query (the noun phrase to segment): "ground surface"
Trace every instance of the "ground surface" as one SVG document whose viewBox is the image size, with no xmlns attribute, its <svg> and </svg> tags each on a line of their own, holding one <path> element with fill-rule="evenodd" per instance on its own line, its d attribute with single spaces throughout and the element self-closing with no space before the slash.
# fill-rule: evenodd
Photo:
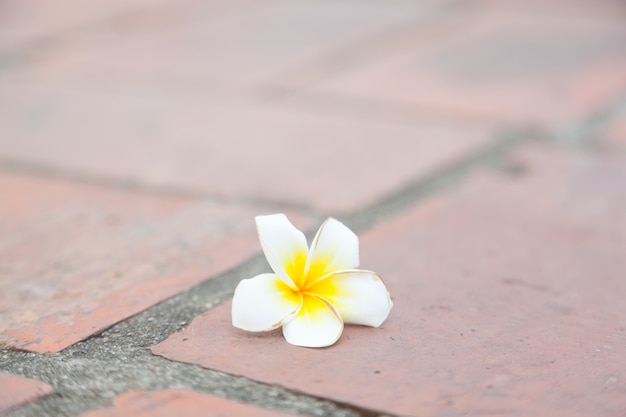
<svg viewBox="0 0 626 417">
<path fill-rule="evenodd" d="M 397 0 L 281 1 L 10 1 L 0 2 L 0 414 L 10 416 L 335 415 L 340 416 L 625 416 L 626 408 L 626 4 L 620 0 L 581 1 L 421 1 Z M 362 266 L 383 276 L 396 306 L 380 329 L 347 327 L 338 344 L 317 351 L 287 345 L 279 331 L 261 335 L 241 333 L 230 325 L 230 298 L 238 281 L 269 270 L 256 239 L 253 216 L 284 211 L 295 225 L 311 234 L 328 215 L 341 219 L 360 235 Z"/>
</svg>

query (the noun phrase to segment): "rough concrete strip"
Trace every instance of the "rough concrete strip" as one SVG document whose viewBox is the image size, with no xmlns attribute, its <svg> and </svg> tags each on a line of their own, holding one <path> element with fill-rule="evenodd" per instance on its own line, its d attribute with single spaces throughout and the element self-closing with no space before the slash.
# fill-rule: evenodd
<svg viewBox="0 0 626 417">
<path fill-rule="evenodd" d="M 182 389 L 168 389 L 156 391 L 130 391 L 115 397 L 113 407 L 101 410 L 91 410 L 80 417 L 125 417 L 129 415 L 145 417 L 170 417 L 174 415 L 183 415 L 187 417 L 206 417 L 208 413 L 216 416 L 241 417 L 293 417 L 294 414 L 281 412 L 277 410 L 262 408 L 225 399 L 210 395 Z"/>
</svg>

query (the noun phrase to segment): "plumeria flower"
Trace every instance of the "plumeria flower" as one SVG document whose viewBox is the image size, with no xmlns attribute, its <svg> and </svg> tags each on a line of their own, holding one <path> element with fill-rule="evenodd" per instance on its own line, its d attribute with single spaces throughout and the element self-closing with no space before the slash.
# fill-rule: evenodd
<svg viewBox="0 0 626 417">
<path fill-rule="evenodd" d="M 336 219 L 329 218 L 322 224 L 309 248 L 304 234 L 293 226 L 284 214 L 256 216 L 256 223 L 261 246 L 273 273 L 266 273 L 241 281 L 235 291 L 232 303 L 232 324 L 236 327 L 251 332 L 267 331 L 282 327 L 284 337 L 290 344 L 307 347 L 323 347 L 333 345 L 342 334 L 344 323 L 348 323 L 378 327 L 386 320 L 393 305 L 385 285 L 376 273 L 357 269 L 359 262 L 358 238 L 350 229 Z"/>
</svg>

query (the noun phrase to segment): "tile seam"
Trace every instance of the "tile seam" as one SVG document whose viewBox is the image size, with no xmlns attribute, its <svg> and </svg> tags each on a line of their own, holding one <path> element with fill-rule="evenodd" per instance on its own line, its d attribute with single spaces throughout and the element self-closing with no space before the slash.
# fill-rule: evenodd
<svg viewBox="0 0 626 417">
<path fill-rule="evenodd" d="M 132 193 L 157 197 L 170 197 L 187 199 L 191 202 L 202 201 L 220 204 L 238 205 L 242 207 L 252 207 L 264 209 L 293 209 L 309 215 L 319 215 L 316 210 L 308 205 L 295 202 L 282 201 L 245 196 L 225 196 L 210 192 L 201 191 L 191 188 L 154 184 L 148 184 L 140 180 L 117 178 L 104 175 L 91 174 L 81 171 L 70 170 L 19 159 L 14 159 L 0 156 L 0 171 L 38 178 L 55 180 L 87 186 L 91 186 Z"/>
</svg>

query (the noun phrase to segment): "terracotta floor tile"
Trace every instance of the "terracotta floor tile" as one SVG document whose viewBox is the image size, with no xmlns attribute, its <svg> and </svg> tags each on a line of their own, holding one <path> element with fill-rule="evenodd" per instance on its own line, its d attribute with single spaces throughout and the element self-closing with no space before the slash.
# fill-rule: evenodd
<svg viewBox="0 0 626 417">
<path fill-rule="evenodd" d="M 465 3 L 475 7 L 478 6 L 490 10 L 503 10 L 519 12 L 530 12 L 538 14 L 548 14 L 558 16 L 562 16 L 566 15 L 622 19 L 626 16 L 626 8 L 624 4 L 621 0 L 599 0 L 592 3 L 585 0 L 530 0 L 522 2 L 514 0 L 462 0 L 461 4 Z"/>
<path fill-rule="evenodd" d="M 622 156 L 585 154 L 536 146 L 516 154 L 521 167 L 526 166 L 526 174 L 513 179 L 486 174 L 476 176 L 463 187 L 427 201 L 391 220 L 378 225 L 361 236 L 361 266 L 377 271 L 385 279 L 395 304 L 388 321 L 377 329 L 348 326 L 336 346 L 319 350 L 299 348 L 286 344 L 279 331 L 267 334 L 249 334 L 230 327 L 230 303 L 199 316 L 184 330 L 151 349 L 155 354 L 363 407 L 406 416 L 514 415 L 621 417 L 626 413 L 626 312 L 623 301 L 626 270 L 626 165 Z"/>
<path fill-rule="evenodd" d="M 611 144 L 616 146 L 626 152 L 626 112 L 622 112 L 622 113 L 610 122 L 602 134 L 603 139 Z"/>
<path fill-rule="evenodd" d="M 176 415 L 188 417 L 234 417 L 238 416 L 253 417 L 294 416 L 292 414 L 275 410 L 264 409 L 251 405 L 243 404 L 206 394 L 180 389 L 171 389 L 159 391 L 148 392 L 138 391 L 128 392 L 118 396 L 113 401 L 113 406 L 107 409 L 90 411 L 81 415 L 81 417 L 124 417 L 128 416 L 145 417 L 170 417 Z"/>
<path fill-rule="evenodd" d="M 590 19 L 579 16 L 543 16 L 539 14 L 509 13 L 469 13 L 455 31 L 426 43 L 420 31 L 416 32 L 414 46 L 387 56 L 374 59 L 321 81 L 306 90 L 311 93 L 336 95 L 413 106 L 424 111 L 464 115 L 507 123 L 528 124 L 551 128 L 584 119 L 597 108 L 614 99 L 626 88 L 626 28 L 619 19 Z"/>
<path fill-rule="evenodd" d="M 0 414 L 7 412 L 14 408 L 43 396 L 50 395 L 53 391 L 51 387 L 44 382 L 4 372 L 0 372 Z"/>
<path fill-rule="evenodd" d="M 0 158 L 19 160 L 67 171 L 159 186 L 174 187 L 232 197 L 255 198 L 311 206 L 325 211 L 344 212 L 360 209 L 472 152 L 493 139 L 487 129 L 424 124 L 412 126 L 301 113 L 295 110 L 275 110 L 254 106 L 215 106 L 203 102 L 150 99 L 103 95 L 34 88 L 12 88 L 6 87 L 0 91 L 0 111 L 8 117 L 0 126 Z"/>
<path fill-rule="evenodd" d="M 313 65 L 324 56 L 373 36 L 430 16 L 436 2 L 422 2 L 418 4 L 407 2 L 392 2 L 388 3 L 349 1 L 335 2 L 305 1 L 281 1 L 251 2 L 243 7 L 223 8 L 217 12 L 211 7 L 200 8 L 182 4 L 177 10 L 172 7 L 164 8 L 161 16 L 150 16 L 151 22 L 140 14 L 136 16 L 137 25 L 127 19 L 121 32 L 114 24 L 92 35 L 93 41 L 74 42 L 71 47 L 36 51 L 37 60 L 25 71 L 31 71 L 40 79 L 46 76 L 68 80 L 80 80 L 79 85 L 96 86 L 105 83 L 109 75 L 122 74 L 139 82 L 152 79 L 155 86 L 176 82 L 193 85 L 197 88 L 214 82 L 247 84 L 272 81 L 288 71 Z"/>
<path fill-rule="evenodd" d="M 234 266 L 259 252 L 253 217 L 258 213 L 246 208 L 202 202 L 193 203 L 183 199 L 158 197 L 2 173 L 0 177 L 0 195 L 4 196 L 0 213 L 0 342 L 16 348 L 42 352 L 56 352 L 152 305 Z"/>
<path fill-rule="evenodd" d="M 75 28 L 142 11 L 166 2 L 166 0 L 156 1 L 141 0 L 123 1 L 118 0 L 103 2 L 92 0 L 64 0 L 56 1 L 54 5 L 48 2 L 39 0 L 8 0 L 3 2 L 0 17 L 0 52 L 16 47 L 30 46 L 28 42 L 35 42 L 40 48 L 48 38 L 75 32 Z"/>
</svg>

